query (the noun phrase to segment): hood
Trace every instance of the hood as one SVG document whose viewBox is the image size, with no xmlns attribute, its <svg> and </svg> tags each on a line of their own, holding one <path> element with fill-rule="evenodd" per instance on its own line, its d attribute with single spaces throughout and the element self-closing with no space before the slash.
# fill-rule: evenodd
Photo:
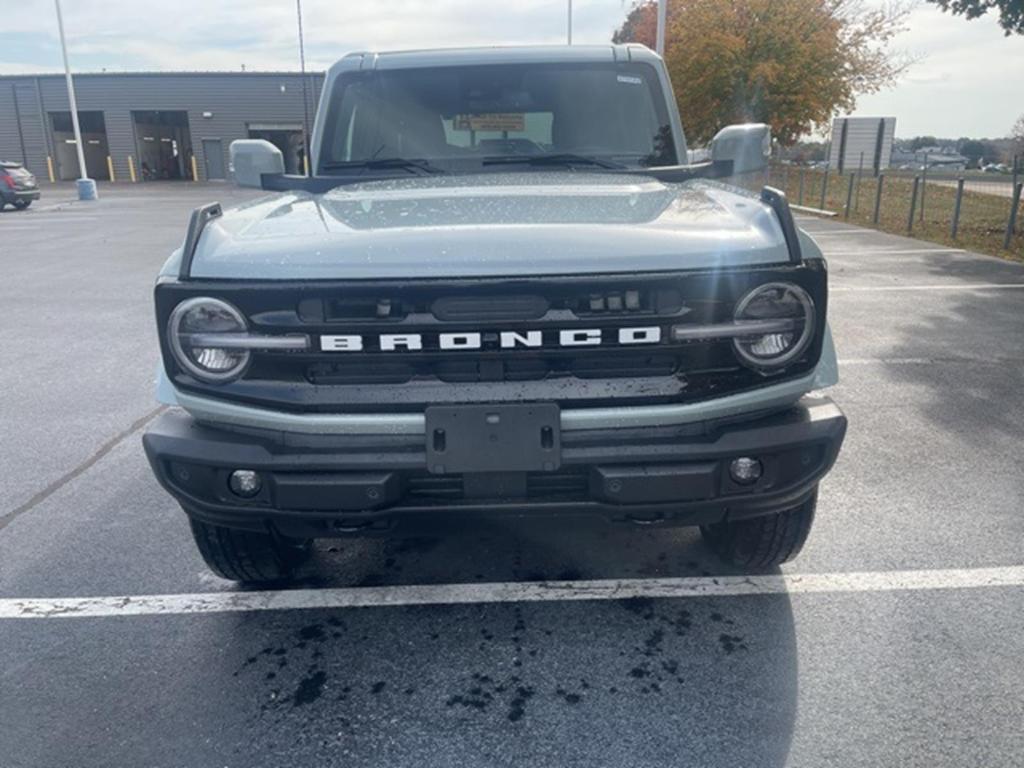
<svg viewBox="0 0 1024 768">
<path fill-rule="evenodd" d="M 197 249 L 191 273 L 195 278 L 330 279 L 481 277 L 659 271 L 786 262 L 788 254 L 781 226 L 769 207 L 745 191 L 702 180 L 670 185 L 645 176 L 580 172 L 529 172 L 407 178 L 344 186 L 321 195 L 283 193 L 228 210 L 207 226 Z"/>
</svg>

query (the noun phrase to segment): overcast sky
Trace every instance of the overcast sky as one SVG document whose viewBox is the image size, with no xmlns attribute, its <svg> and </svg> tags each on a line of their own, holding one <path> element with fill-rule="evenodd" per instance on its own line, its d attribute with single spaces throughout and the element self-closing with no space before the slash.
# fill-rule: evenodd
<svg viewBox="0 0 1024 768">
<path fill-rule="evenodd" d="M 73 69 L 83 71 L 178 70 L 297 69 L 298 65 L 294 0 L 174 0 L 165 4 L 152 0 L 62 0 Z M 1024 108 L 1024 36 L 1005 38 L 992 17 L 969 22 L 946 14 L 923 2 L 910 18 L 911 29 L 897 41 L 899 47 L 921 59 L 894 89 L 860 99 L 856 114 L 896 116 L 898 136 L 933 134 L 942 137 L 1006 135 Z M 308 67 L 323 69 L 347 51 L 513 43 L 562 43 L 566 36 L 566 0 L 303 0 Z M 0 56 L 0 74 L 58 71 L 61 67 L 53 0 L 0 0 L 0 24 L 4 30 Z M 606 43 L 630 6 L 631 0 L 574 0 L 574 43 Z"/>
</svg>

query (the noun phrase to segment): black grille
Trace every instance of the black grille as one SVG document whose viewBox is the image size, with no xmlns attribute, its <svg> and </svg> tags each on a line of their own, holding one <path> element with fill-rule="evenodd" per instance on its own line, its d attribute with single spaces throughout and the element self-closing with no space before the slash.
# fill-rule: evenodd
<svg viewBox="0 0 1024 768">
<path fill-rule="evenodd" d="M 305 375 L 311 383 L 320 385 L 339 384 L 407 383 L 418 377 L 430 377 L 448 383 L 539 381 L 551 377 L 573 377 L 584 379 L 630 378 L 656 376 L 674 376 L 679 373 L 680 356 L 665 353 L 645 355 L 605 353 L 586 356 L 533 356 L 522 359 L 507 359 L 493 358 L 432 360 L 425 356 L 407 363 L 361 358 L 357 360 L 313 363 L 306 368 Z"/>
<path fill-rule="evenodd" d="M 572 467 L 553 472 L 532 472 L 526 474 L 526 493 L 524 498 L 567 499 L 576 499 L 585 498 L 588 493 L 588 479 L 584 469 Z M 406 480 L 406 500 L 422 504 L 436 503 L 441 504 L 457 502 L 465 499 L 463 475 L 434 475 L 423 473 L 411 473 Z M 478 502 L 486 499 L 475 496 L 474 501 Z"/>
<path fill-rule="evenodd" d="M 243 378 L 225 385 L 203 385 L 177 369 L 163 339 L 166 366 L 179 387 L 245 403 L 294 411 L 419 411 L 431 404 L 535 400 L 557 402 L 564 407 L 692 401 L 761 386 L 811 370 L 819 357 L 826 299 L 824 264 L 811 260 L 798 265 L 678 273 L 519 280 L 483 279 L 370 283 L 280 283 L 166 282 L 157 288 L 158 324 L 163 328 L 174 305 L 190 295 L 214 295 L 233 303 L 247 316 L 254 331 L 267 334 L 306 333 L 314 345 L 309 351 L 256 352 Z M 759 284 L 782 280 L 798 283 L 814 298 L 818 314 L 818 335 L 806 353 L 780 374 L 769 378 L 740 364 L 729 341 L 670 342 L 672 326 L 729 322 L 738 299 Z M 318 341 L 324 335 L 358 335 L 365 343 L 361 351 L 321 352 Z M 481 349 L 440 349 L 439 338 L 442 333 L 480 333 Z M 638 345 L 618 344 L 621 329 L 659 327 L 661 342 Z M 560 331 L 599 330 L 603 344 L 597 346 L 561 346 Z M 419 335 L 423 349 L 380 350 L 380 335 Z M 524 337 L 540 331 L 544 343 L 537 347 L 518 342 L 511 350 L 500 345 L 502 331 Z"/>
<path fill-rule="evenodd" d="M 409 476 L 406 482 L 406 495 L 420 501 L 451 501 L 461 499 L 463 495 L 463 479 L 461 475 L 434 475 L 417 473 Z"/>
</svg>

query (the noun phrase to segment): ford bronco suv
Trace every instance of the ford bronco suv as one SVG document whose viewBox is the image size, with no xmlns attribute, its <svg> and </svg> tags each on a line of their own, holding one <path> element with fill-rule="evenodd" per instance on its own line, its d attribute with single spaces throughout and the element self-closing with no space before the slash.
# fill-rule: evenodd
<svg viewBox="0 0 1024 768">
<path fill-rule="evenodd" d="M 411 516 L 430 526 L 440 515 L 589 515 L 642 524 L 699 525 L 707 544 L 733 567 L 771 568 L 798 553 L 813 523 L 818 483 L 835 462 L 847 425 L 841 411 L 818 391 L 837 382 L 836 359 L 826 318 L 828 277 L 821 251 L 795 223 L 784 195 L 768 187 L 756 194 L 714 180 L 763 172 L 771 138 L 761 124 L 729 126 L 714 137 L 708 162 L 692 163 L 662 59 L 645 47 L 608 45 L 351 54 L 328 72 L 311 136 L 311 176 L 285 176 L 281 152 L 263 140 L 237 141 L 230 148 L 235 181 L 274 193 L 228 211 L 213 203 L 195 210 L 182 246 L 168 260 L 154 291 L 162 360 L 157 397 L 170 406 L 143 438 L 156 478 L 187 512 L 198 549 L 216 574 L 243 582 L 281 581 L 294 574 L 316 537 L 387 535 Z"/>
</svg>

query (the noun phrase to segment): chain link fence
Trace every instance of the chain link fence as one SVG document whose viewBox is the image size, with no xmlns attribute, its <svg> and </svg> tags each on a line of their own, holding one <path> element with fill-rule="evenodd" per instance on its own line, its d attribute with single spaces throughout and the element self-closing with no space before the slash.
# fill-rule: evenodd
<svg viewBox="0 0 1024 768">
<path fill-rule="evenodd" d="M 913 170 L 890 170 L 875 177 L 871 172 L 855 171 L 845 173 L 797 165 L 772 164 L 766 174 L 765 183 L 784 191 L 791 204 L 831 212 L 839 219 L 897 234 L 907 234 L 922 239 L 988 254 L 1024 261 L 1024 204 L 1022 192 L 1024 185 L 1024 158 L 1015 158 L 1011 173 L 958 172 L 925 167 Z"/>
</svg>

